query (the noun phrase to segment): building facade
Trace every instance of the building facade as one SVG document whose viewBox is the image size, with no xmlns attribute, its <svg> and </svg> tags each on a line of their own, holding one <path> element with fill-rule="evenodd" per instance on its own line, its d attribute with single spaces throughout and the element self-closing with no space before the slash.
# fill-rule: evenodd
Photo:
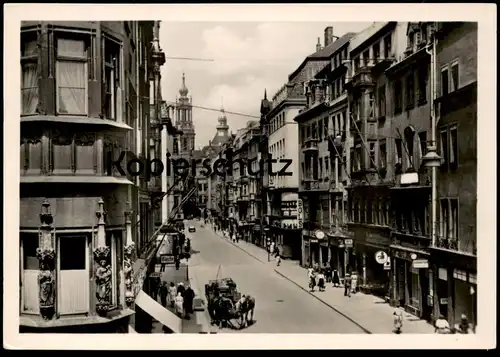
<svg viewBox="0 0 500 357">
<path fill-rule="evenodd" d="M 406 33 L 407 44 L 402 59 L 386 70 L 386 85 L 382 90 L 389 103 L 379 115 L 384 115 L 391 125 L 389 138 L 382 138 L 378 143 L 379 163 L 386 163 L 388 142 L 393 148 L 393 160 L 391 164 L 391 174 L 394 178 L 394 184 L 391 188 L 391 211 L 395 218 L 391 223 L 393 229 L 390 256 L 392 267 L 392 289 L 390 298 L 394 305 L 403 307 L 409 312 L 422 318 L 430 319 L 432 311 L 432 302 L 429 295 L 430 269 L 429 263 L 431 236 L 430 223 L 431 177 L 429 169 L 423 165 L 423 158 L 426 153 L 427 145 L 431 138 L 431 109 L 430 82 L 431 57 L 429 51 L 429 40 L 434 31 L 432 23 L 408 23 Z M 386 101 L 380 95 L 378 102 Z"/>
<path fill-rule="evenodd" d="M 130 284 L 133 251 L 139 252 L 152 233 L 154 220 L 151 189 L 158 189 L 148 184 L 149 177 L 133 167 L 126 172 L 127 161 L 136 158 L 140 160 L 147 157 L 150 149 L 150 86 L 159 83 L 159 67 L 165 59 L 158 45 L 159 22 L 23 22 L 21 26 L 21 173 L 20 222 L 21 276 L 20 329 L 27 332 L 127 332 L 134 298 Z M 113 163 L 122 153 L 126 153 L 122 164 L 123 172 Z"/>
<path fill-rule="evenodd" d="M 347 114 L 347 98 L 344 87 L 346 68 L 343 62 L 347 58 L 350 39 L 354 37 L 355 33 L 348 33 L 330 44 L 330 54 L 328 64 L 306 83 L 306 105 L 295 118 L 299 128 L 299 150 L 300 176 L 299 193 L 303 201 L 305 216 L 305 225 L 302 231 L 302 260 L 305 265 L 316 264 L 323 266 L 328 264 L 340 272 L 344 272 L 344 262 L 343 236 L 341 231 L 343 207 L 347 206 L 344 200 L 345 193 L 341 182 L 342 174 L 338 169 L 340 160 L 345 159 L 342 145 L 335 141 L 337 136 L 342 137 L 341 133 L 345 131 Z"/>
<path fill-rule="evenodd" d="M 383 139 L 390 136 L 390 122 L 383 116 L 385 103 L 383 99 L 386 86 L 385 70 L 398 59 L 406 47 L 406 25 L 402 23 L 390 22 L 386 23 L 375 23 L 359 34 L 351 41 L 349 74 L 346 81 L 350 119 L 350 161 L 349 212 L 348 233 L 353 242 L 353 247 L 349 259 L 348 270 L 357 273 L 360 289 L 388 299 L 390 295 L 390 271 L 378 260 L 378 255 L 388 256 L 391 243 L 392 214 L 390 188 L 393 183 L 393 173 L 389 167 L 384 168 L 384 155 L 379 152 L 384 149 Z"/>
<path fill-rule="evenodd" d="M 465 314 L 473 324 L 477 325 L 477 240 L 476 236 L 477 198 L 477 58 L 478 24 L 471 23 L 439 23 L 436 38 L 436 84 L 437 136 L 438 152 L 442 160 L 437 172 L 438 215 L 436 243 L 432 247 L 431 258 L 433 262 L 434 282 L 433 289 L 434 315 L 443 314 L 452 325 L 459 322 L 461 314 Z"/>
</svg>

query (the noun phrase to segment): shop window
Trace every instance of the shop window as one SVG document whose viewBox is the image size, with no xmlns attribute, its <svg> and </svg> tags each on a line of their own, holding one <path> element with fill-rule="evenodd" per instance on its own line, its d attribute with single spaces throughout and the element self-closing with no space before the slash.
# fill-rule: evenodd
<svg viewBox="0 0 500 357">
<path fill-rule="evenodd" d="M 32 32 L 34 33 L 22 34 L 21 41 L 21 115 L 28 115 L 36 113 L 36 109 L 39 103 L 39 94 L 38 81 L 39 77 L 38 52 L 38 41 L 36 32 Z"/>
<path fill-rule="evenodd" d="M 409 272 L 411 277 L 410 292 L 410 305 L 414 307 L 418 307 L 419 305 L 420 297 L 421 293 L 420 288 L 419 274 L 419 270 L 417 269 L 411 268 Z"/>
<path fill-rule="evenodd" d="M 65 38 L 58 38 L 56 48 L 56 76 L 57 92 L 56 101 L 58 114 L 69 115 L 87 115 L 88 91 L 88 52 L 88 41 Z"/>
</svg>

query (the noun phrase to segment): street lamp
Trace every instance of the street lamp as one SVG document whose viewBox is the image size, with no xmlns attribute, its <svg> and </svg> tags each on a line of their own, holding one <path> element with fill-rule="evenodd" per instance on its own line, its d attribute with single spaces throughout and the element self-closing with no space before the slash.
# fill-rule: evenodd
<svg viewBox="0 0 500 357">
<path fill-rule="evenodd" d="M 437 154 L 436 145 L 431 145 L 428 147 L 428 151 L 426 155 L 421 158 L 425 167 L 430 167 L 432 171 L 431 172 L 431 218 L 432 222 L 431 241 L 432 246 L 435 247 L 436 245 L 436 238 L 437 234 L 436 230 L 437 214 L 437 174 L 436 170 L 441 164 L 441 157 Z"/>
</svg>

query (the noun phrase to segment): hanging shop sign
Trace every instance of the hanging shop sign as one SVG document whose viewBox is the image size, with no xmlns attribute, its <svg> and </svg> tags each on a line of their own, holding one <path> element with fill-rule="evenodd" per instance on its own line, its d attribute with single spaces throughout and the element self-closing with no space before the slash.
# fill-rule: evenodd
<svg viewBox="0 0 500 357">
<path fill-rule="evenodd" d="M 353 239 L 345 239 L 344 242 L 346 247 L 349 248 L 353 247 Z"/>
<path fill-rule="evenodd" d="M 151 278 L 161 278 L 161 273 L 159 272 L 153 272 L 148 276 Z"/>
<path fill-rule="evenodd" d="M 315 237 L 319 240 L 320 240 L 324 239 L 325 235 L 326 234 L 322 231 L 319 231 L 319 230 L 315 232 Z"/>
<path fill-rule="evenodd" d="M 319 242 L 318 239 L 310 239 L 310 241 L 308 242 L 313 243 L 318 243 Z"/>
<path fill-rule="evenodd" d="M 162 254 L 160 257 L 160 263 L 163 264 L 174 264 L 175 262 L 175 260 L 174 255 L 166 254 Z"/>
<path fill-rule="evenodd" d="M 418 269 L 424 269 L 429 267 L 429 263 L 428 260 L 424 259 L 419 259 L 417 260 L 413 260 L 412 265 L 413 268 Z"/>
<path fill-rule="evenodd" d="M 302 199 L 298 199 L 297 202 L 297 227 L 298 229 L 302 229 L 303 228 L 304 212 L 303 207 L 303 203 Z"/>
<path fill-rule="evenodd" d="M 377 251 L 375 254 L 375 259 L 378 264 L 384 264 L 386 263 L 388 259 L 388 254 L 383 251 Z"/>
<path fill-rule="evenodd" d="M 383 269 L 386 270 L 391 270 L 391 264 L 390 257 L 388 257 L 386 262 L 383 265 Z"/>
</svg>

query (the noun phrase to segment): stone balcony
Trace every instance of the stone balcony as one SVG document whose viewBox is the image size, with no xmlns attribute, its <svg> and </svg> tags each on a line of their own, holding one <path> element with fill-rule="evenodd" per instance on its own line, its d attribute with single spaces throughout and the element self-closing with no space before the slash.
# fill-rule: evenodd
<svg viewBox="0 0 500 357">
<path fill-rule="evenodd" d="M 312 138 L 305 140 L 303 144 L 302 145 L 302 151 L 303 153 L 310 152 L 316 152 L 319 150 L 318 147 L 319 140 L 317 139 Z"/>
</svg>

